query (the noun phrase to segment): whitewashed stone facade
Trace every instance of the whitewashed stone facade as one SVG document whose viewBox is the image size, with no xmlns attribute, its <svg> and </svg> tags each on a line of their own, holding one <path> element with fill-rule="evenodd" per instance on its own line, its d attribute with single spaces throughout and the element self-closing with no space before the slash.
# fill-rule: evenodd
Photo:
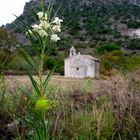
<svg viewBox="0 0 140 140">
<path fill-rule="evenodd" d="M 82 55 L 79 53 L 77 54 L 75 49 L 73 46 L 70 50 L 70 54 L 69 58 L 66 58 L 65 61 L 65 77 L 76 78 L 84 78 L 89 77 L 94 78 L 98 78 L 99 74 L 99 59 L 93 57 L 89 55 Z"/>
</svg>

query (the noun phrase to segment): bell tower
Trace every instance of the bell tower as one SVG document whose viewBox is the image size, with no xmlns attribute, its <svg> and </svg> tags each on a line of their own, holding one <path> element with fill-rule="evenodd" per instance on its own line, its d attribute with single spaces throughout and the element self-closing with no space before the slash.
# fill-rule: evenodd
<svg viewBox="0 0 140 140">
<path fill-rule="evenodd" d="M 76 54 L 76 50 L 73 45 L 70 50 L 70 57 L 73 56 L 77 55 Z"/>
</svg>

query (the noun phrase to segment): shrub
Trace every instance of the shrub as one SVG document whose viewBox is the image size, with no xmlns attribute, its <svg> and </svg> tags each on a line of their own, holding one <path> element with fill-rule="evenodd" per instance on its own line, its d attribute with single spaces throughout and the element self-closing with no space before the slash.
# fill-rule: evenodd
<svg viewBox="0 0 140 140">
<path fill-rule="evenodd" d="M 0 69 L 1 71 L 5 69 L 7 69 L 7 64 L 11 61 L 12 57 L 12 54 L 8 49 L 4 48 L 6 49 L 2 49 L 0 52 Z"/>
<path fill-rule="evenodd" d="M 136 28 L 136 29 L 140 27 L 140 22 L 134 21 L 128 21 L 127 23 L 127 27 L 130 28 Z"/>
<path fill-rule="evenodd" d="M 108 52 L 110 52 L 114 50 L 120 50 L 120 48 L 117 44 L 113 43 L 105 43 L 107 44 L 102 44 L 101 46 L 96 49 L 96 50 L 98 53 L 99 54 L 104 54 Z"/>
<path fill-rule="evenodd" d="M 29 70 L 30 72 L 31 68 L 29 65 L 21 55 L 16 54 L 14 58 L 8 63 L 8 68 L 14 70 L 20 71 L 24 71 Z"/>
<path fill-rule="evenodd" d="M 44 65 L 44 69 L 47 69 L 51 70 L 57 65 L 55 72 L 60 74 L 63 75 L 64 73 L 64 60 L 60 58 L 58 62 L 58 58 L 52 57 L 47 57 L 45 62 Z"/>
<path fill-rule="evenodd" d="M 10 32 L 5 29 L 1 28 L 0 29 L 0 49 L 6 48 L 11 49 L 15 43 L 16 41 L 17 43 L 16 38 L 16 37 Z"/>
<path fill-rule="evenodd" d="M 130 55 L 132 56 L 128 56 L 126 59 L 126 68 L 128 71 L 132 71 L 137 69 L 140 68 L 140 56 L 138 55 Z"/>
<path fill-rule="evenodd" d="M 102 56 L 100 66 L 100 72 L 104 74 L 110 73 L 110 72 L 113 68 L 121 70 L 124 70 L 125 68 L 124 64 L 126 64 L 126 61 L 123 55 L 123 52 L 119 50 L 115 50 L 109 53 L 106 53 L 106 54 Z"/>
<path fill-rule="evenodd" d="M 121 33 L 116 31 L 115 33 L 114 31 L 114 38 L 120 38 L 121 37 Z"/>
<path fill-rule="evenodd" d="M 56 66 L 57 62 L 53 57 L 46 57 L 46 61 L 44 63 L 44 68 L 47 69 L 52 69 Z"/>
<path fill-rule="evenodd" d="M 58 65 L 56 69 L 56 72 L 62 75 L 64 75 L 64 60 L 62 59 L 60 59 Z"/>
<path fill-rule="evenodd" d="M 109 53 L 104 54 L 101 58 L 100 67 L 100 71 L 101 73 L 107 75 L 105 74 L 110 74 L 110 73 L 112 69 L 116 69 L 124 73 L 127 73 L 135 70 L 139 68 L 140 68 L 140 56 L 138 55 L 132 55 L 124 56 L 122 51 L 116 50 L 113 51 Z"/>
<path fill-rule="evenodd" d="M 131 40 L 127 40 L 127 48 L 129 49 L 134 50 L 137 49 L 135 50 L 140 50 L 140 39 L 129 39 Z"/>
</svg>

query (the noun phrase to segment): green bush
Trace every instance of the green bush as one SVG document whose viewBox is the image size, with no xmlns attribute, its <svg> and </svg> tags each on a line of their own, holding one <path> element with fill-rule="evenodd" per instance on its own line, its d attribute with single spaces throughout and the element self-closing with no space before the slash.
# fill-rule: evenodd
<svg viewBox="0 0 140 140">
<path fill-rule="evenodd" d="M 29 65 L 22 56 L 18 55 L 14 55 L 16 56 L 8 63 L 8 68 L 14 70 L 20 71 L 24 71 L 29 70 L 27 71 L 31 70 L 31 67 Z"/>
<path fill-rule="evenodd" d="M 47 57 L 45 63 L 44 64 L 44 68 L 47 69 L 53 69 L 56 65 L 57 64 L 55 59 L 52 57 Z"/>
<path fill-rule="evenodd" d="M 116 45 L 118 44 L 112 43 L 105 43 L 107 44 L 102 44 L 99 48 L 98 46 L 96 50 L 98 54 L 106 54 L 104 53 L 110 52 L 114 50 L 120 50 L 120 46 Z"/>
<path fill-rule="evenodd" d="M 104 54 L 101 58 L 100 67 L 100 71 L 102 74 L 106 74 L 110 73 L 112 69 L 116 69 L 124 73 L 124 72 L 127 73 L 125 72 L 130 72 L 139 68 L 140 68 L 140 56 L 138 55 L 134 55 L 124 56 L 122 51 L 118 50 L 115 50 L 109 53 Z"/>
<path fill-rule="evenodd" d="M 0 70 L 8 69 L 7 68 L 7 64 L 11 61 L 12 57 L 12 53 L 7 49 L 2 49 L 0 52 Z"/>
<path fill-rule="evenodd" d="M 58 65 L 56 69 L 56 72 L 62 75 L 64 75 L 64 60 L 62 59 L 60 59 Z"/>
<path fill-rule="evenodd" d="M 127 27 L 130 28 L 139 28 L 140 26 L 140 22 L 134 21 L 131 21 L 127 22 Z"/>
<path fill-rule="evenodd" d="M 111 70 L 115 68 L 116 69 L 120 70 L 124 70 L 125 68 L 126 60 L 123 55 L 123 52 L 119 50 L 115 50 L 109 53 L 104 54 L 101 59 L 100 66 L 100 72 L 104 74 L 106 74 L 110 72 Z"/>
<path fill-rule="evenodd" d="M 140 55 L 132 55 L 126 58 L 126 60 L 127 64 L 126 62 L 126 68 L 128 71 L 132 71 L 137 69 L 140 68 Z"/>
<path fill-rule="evenodd" d="M 121 37 L 121 33 L 116 31 L 115 33 L 114 31 L 114 38 L 120 38 Z"/>
<path fill-rule="evenodd" d="M 17 42 L 16 38 L 12 33 L 5 29 L 1 28 L 0 29 L 0 49 L 4 48 L 8 48 L 9 49 L 13 48 L 13 47 L 15 43 L 16 42 Z"/>
<path fill-rule="evenodd" d="M 129 39 L 128 41 L 127 39 L 126 45 L 127 43 L 127 48 L 132 50 L 136 50 L 134 49 L 139 50 L 140 50 L 140 39 Z"/>
<path fill-rule="evenodd" d="M 44 68 L 47 69 L 51 70 L 57 65 L 55 72 L 60 74 L 63 75 L 64 73 L 64 60 L 63 59 L 59 59 L 58 61 L 58 58 L 52 57 L 47 57 L 45 63 L 44 64 Z"/>
</svg>

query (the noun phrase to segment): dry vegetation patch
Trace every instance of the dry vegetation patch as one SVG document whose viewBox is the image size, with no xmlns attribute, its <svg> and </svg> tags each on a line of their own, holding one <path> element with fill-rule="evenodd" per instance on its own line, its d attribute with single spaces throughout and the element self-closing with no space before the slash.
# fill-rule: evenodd
<svg viewBox="0 0 140 140">
<path fill-rule="evenodd" d="M 57 139 L 59 136 L 59 139 L 93 139 L 97 140 L 104 139 L 110 139 L 114 140 L 121 139 L 134 139 L 132 138 L 140 139 L 140 117 L 139 119 L 140 111 L 140 83 L 139 79 L 135 79 L 131 77 L 127 77 L 119 73 L 115 73 L 117 74 L 107 79 L 109 80 L 104 80 L 82 79 L 74 79 L 66 78 L 59 76 L 52 76 L 48 87 L 47 94 L 47 98 L 55 100 L 59 102 L 56 108 L 47 112 L 47 115 L 50 120 L 50 127 L 48 131 L 49 136 L 48 137 L 52 139 Z M 12 91 L 17 91 L 16 87 L 18 86 L 27 85 L 28 89 L 32 89 L 31 84 L 27 76 L 7 76 L 6 79 L 8 83 L 7 89 L 9 89 L 11 85 Z M 13 99 L 11 108 L 13 112 L 19 112 L 19 114 L 25 115 L 23 110 L 26 110 L 24 102 L 25 98 L 21 96 L 19 92 L 14 92 L 18 98 L 16 99 L 11 96 L 12 100 Z M 9 110 L 4 113 L 10 121 L 10 122 L 6 120 L 0 127 L 1 127 L 5 135 L 11 135 L 8 137 L 16 137 L 18 132 L 12 130 L 7 124 L 12 124 L 14 119 L 10 117 Z M 30 128 L 27 126 L 22 122 L 15 127 L 24 130 L 20 133 L 23 138 L 27 137 L 24 132 L 30 132 Z M 9 130 L 4 132 L 5 129 Z"/>
</svg>

